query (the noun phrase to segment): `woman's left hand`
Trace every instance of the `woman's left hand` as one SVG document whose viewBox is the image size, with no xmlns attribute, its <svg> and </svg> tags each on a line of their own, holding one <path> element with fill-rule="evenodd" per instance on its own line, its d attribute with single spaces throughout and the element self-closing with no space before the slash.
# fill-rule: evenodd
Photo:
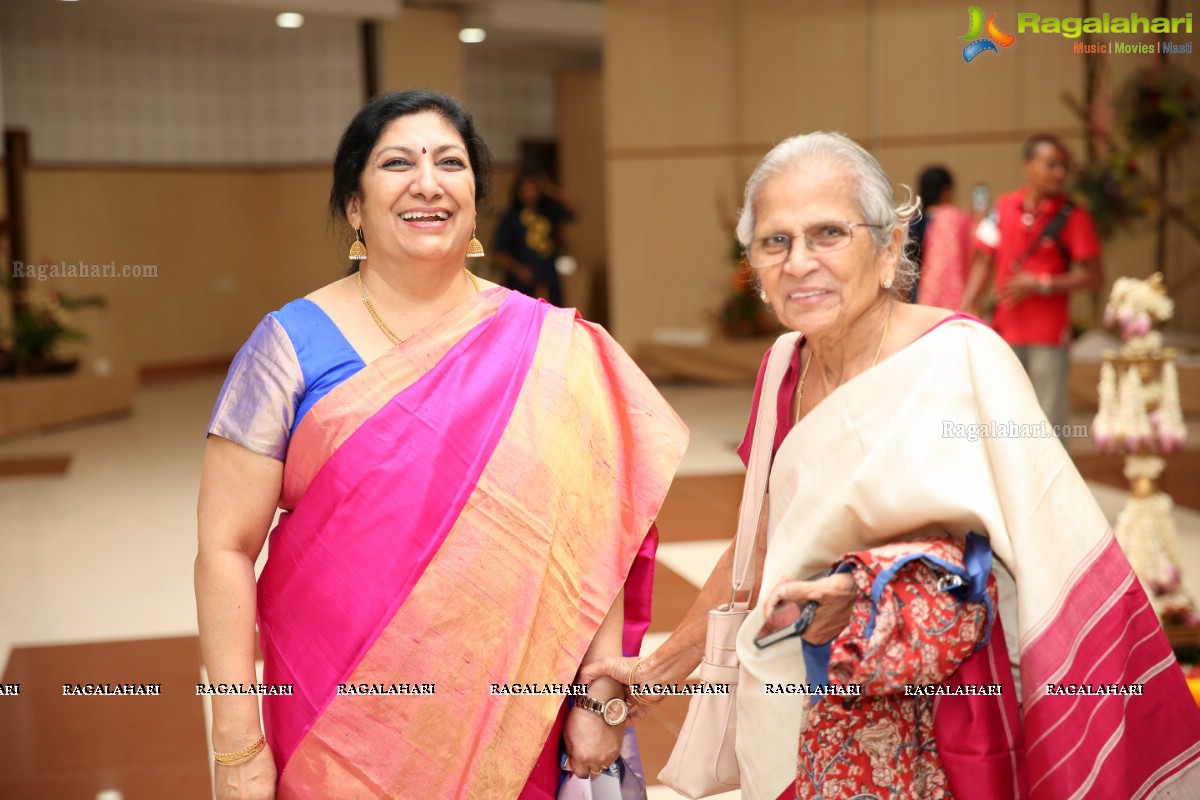
<svg viewBox="0 0 1200 800">
<path fill-rule="evenodd" d="M 624 735 L 624 726 L 610 726 L 600 717 L 584 709 L 574 708 L 569 712 L 564 731 L 565 744 L 568 757 L 566 768 L 578 777 L 589 778 L 607 769 L 619 757 Z"/>
<path fill-rule="evenodd" d="M 565 747 L 569 759 L 566 766 L 576 776 L 586 778 L 599 773 L 610 766 L 619 757 L 624 736 L 624 725 L 609 726 L 600 715 L 575 706 L 568 713 L 564 731 Z M 590 684 L 589 695 L 605 701 L 611 697 L 623 696 L 618 683 L 612 679 L 600 678 Z"/>
<path fill-rule="evenodd" d="M 808 601 L 816 601 L 818 605 L 815 615 L 802 637 L 806 641 L 813 644 L 823 644 L 832 640 L 848 625 L 858 592 L 853 579 L 848 573 L 837 573 L 820 579 L 811 581 L 784 580 L 773 589 L 765 600 L 764 613 L 769 616 L 775 606 L 784 601 L 796 601 L 802 608 Z"/>
</svg>

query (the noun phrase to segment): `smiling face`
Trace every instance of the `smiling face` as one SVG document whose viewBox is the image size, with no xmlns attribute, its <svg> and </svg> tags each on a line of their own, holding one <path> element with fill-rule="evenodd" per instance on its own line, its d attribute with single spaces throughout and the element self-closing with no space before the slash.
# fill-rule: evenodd
<svg viewBox="0 0 1200 800">
<path fill-rule="evenodd" d="M 362 229 L 371 263 L 401 264 L 412 261 L 462 263 L 476 221 L 475 184 L 464 142 L 452 125 L 435 112 L 423 112 L 397 118 L 387 125 L 374 146 L 361 175 L 361 189 L 346 206 L 346 217 L 352 226 Z"/>
<path fill-rule="evenodd" d="M 814 339 L 842 337 L 869 308 L 885 299 L 880 283 L 894 274 L 903 231 L 895 230 L 888 248 L 877 251 L 869 228 L 856 227 L 849 245 L 831 252 L 817 253 L 810 251 L 801 234 L 825 222 L 867 223 L 857 203 L 857 180 L 841 166 L 827 159 L 809 159 L 790 166 L 766 180 L 754 201 L 754 240 L 777 235 L 796 237 L 784 262 L 759 271 L 759 277 L 768 302 L 783 324 Z"/>
</svg>

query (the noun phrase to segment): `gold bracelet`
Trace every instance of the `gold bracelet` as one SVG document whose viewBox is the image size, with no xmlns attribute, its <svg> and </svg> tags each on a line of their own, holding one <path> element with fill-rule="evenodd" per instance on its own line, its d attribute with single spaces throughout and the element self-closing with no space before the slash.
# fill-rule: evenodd
<svg viewBox="0 0 1200 800">
<path fill-rule="evenodd" d="M 640 700 L 640 695 L 633 688 L 636 684 L 637 674 L 647 657 L 639 657 L 636 661 L 630 673 L 628 686 L 630 687 L 630 701 L 637 704 Z"/>
<path fill-rule="evenodd" d="M 221 753 L 213 751 L 214 760 L 217 765 L 226 766 L 233 766 L 248 762 L 259 754 L 266 747 L 265 736 L 261 734 L 256 741 L 244 749 L 230 753 Z"/>
<path fill-rule="evenodd" d="M 636 684 L 636 676 L 646 658 L 647 657 L 639 657 L 636 661 L 634 666 L 630 673 L 629 684 L 630 686 Z"/>
</svg>

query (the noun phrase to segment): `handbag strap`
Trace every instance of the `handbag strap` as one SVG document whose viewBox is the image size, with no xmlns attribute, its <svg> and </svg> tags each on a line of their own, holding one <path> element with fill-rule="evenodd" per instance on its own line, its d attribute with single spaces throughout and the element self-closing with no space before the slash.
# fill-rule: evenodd
<svg viewBox="0 0 1200 800">
<path fill-rule="evenodd" d="M 744 605 L 736 602 L 736 594 L 745 589 L 752 594 L 756 579 L 754 572 L 754 556 L 767 485 L 777 424 L 777 410 L 779 390 L 800 336 L 796 331 L 779 336 L 769 355 L 756 415 L 755 429 L 739 513 L 739 521 L 735 544 L 735 553 L 732 586 L 734 592 L 729 605 Z"/>
</svg>

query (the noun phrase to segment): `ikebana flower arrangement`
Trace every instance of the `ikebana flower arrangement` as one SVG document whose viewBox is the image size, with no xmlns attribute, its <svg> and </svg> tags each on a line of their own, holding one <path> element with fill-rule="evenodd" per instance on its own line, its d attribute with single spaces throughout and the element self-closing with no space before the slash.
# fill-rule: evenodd
<svg viewBox="0 0 1200 800">
<path fill-rule="evenodd" d="M 744 338 L 759 337 L 778 334 L 779 324 L 760 296 L 753 273 L 745 258 L 740 244 L 732 234 L 730 225 L 731 243 L 729 259 L 734 266 L 729 292 L 717 316 L 718 327 L 723 335 L 729 338 Z"/>
<path fill-rule="evenodd" d="M 105 298 L 99 295 L 68 296 L 56 291 L 35 290 L 21 292 L 20 301 L 13 304 L 11 327 L 0 329 L 0 374 L 20 375 L 70 372 L 76 368 L 78 362 L 63 352 L 63 344 L 80 343 L 87 341 L 87 335 L 73 324 L 73 312 L 88 308 L 103 308 L 106 304 Z"/>
<path fill-rule="evenodd" d="M 1124 343 L 1119 354 L 1108 352 L 1101 368 L 1099 411 L 1094 421 L 1093 432 L 1098 448 L 1104 451 L 1138 453 L 1152 452 L 1169 453 L 1181 449 L 1187 438 L 1179 398 L 1178 379 L 1173 350 L 1162 348 L 1162 334 L 1152 328 L 1173 316 L 1174 303 L 1167 295 L 1160 273 L 1149 279 L 1119 278 L 1115 283 L 1103 316 L 1106 326 L 1119 328 Z"/>
<path fill-rule="evenodd" d="M 1172 318 L 1174 307 L 1173 300 L 1166 294 L 1161 274 L 1156 274 L 1149 279 L 1119 278 L 1115 283 L 1104 313 L 1104 322 L 1107 327 L 1120 326 L 1123 339 L 1127 342 L 1150 334 L 1152 326 Z"/>
<path fill-rule="evenodd" d="M 1116 281 L 1103 317 L 1107 326 L 1120 329 L 1123 342 L 1120 352 L 1105 351 L 1099 385 L 1099 409 L 1092 429 L 1099 450 L 1126 453 L 1124 473 L 1131 485 L 1130 499 L 1119 515 L 1114 533 L 1165 624 L 1200 626 L 1196 604 L 1182 584 L 1181 559 L 1172 515 L 1173 500 L 1155 485 L 1167 464 L 1161 456 L 1183 448 L 1187 431 L 1182 416 L 1173 350 L 1162 346 L 1162 334 L 1153 327 L 1172 317 L 1174 305 L 1158 272 L 1149 279 L 1121 278 Z"/>
</svg>

